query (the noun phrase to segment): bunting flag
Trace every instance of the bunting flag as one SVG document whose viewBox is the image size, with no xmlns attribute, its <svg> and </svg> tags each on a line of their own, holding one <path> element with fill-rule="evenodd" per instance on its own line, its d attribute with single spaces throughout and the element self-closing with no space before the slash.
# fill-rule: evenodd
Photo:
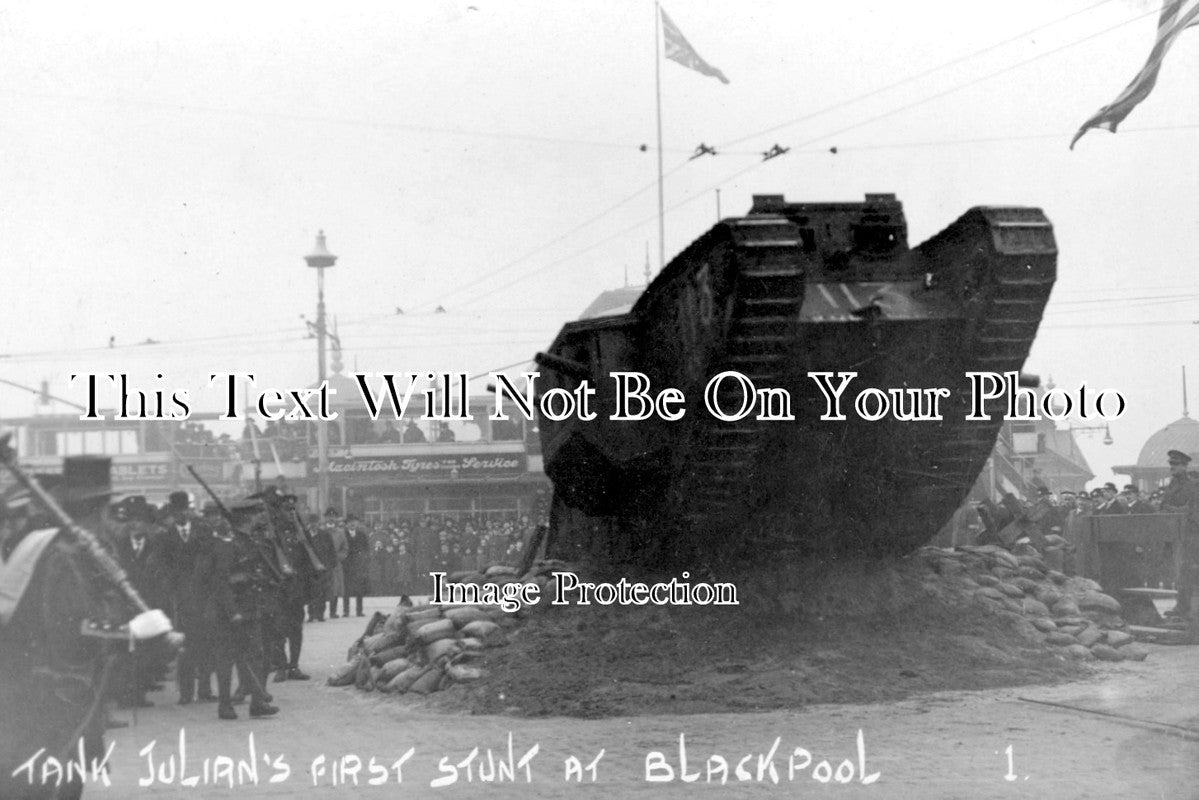
<svg viewBox="0 0 1199 800">
<path fill-rule="evenodd" d="M 725 84 L 730 83 L 729 79 L 724 75 L 722 71 L 712 66 L 700 56 L 669 17 L 663 9 L 659 9 L 663 26 L 665 53 L 666 58 L 705 75 L 716 78 Z"/>
<path fill-rule="evenodd" d="M 1070 150 L 1090 128 L 1101 128 L 1115 133 L 1117 127 L 1134 108 L 1149 95 L 1154 87 L 1161 64 L 1167 52 L 1184 29 L 1198 23 L 1199 3 L 1192 0 L 1164 0 L 1159 22 L 1156 42 L 1145 65 L 1133 80 L 1112 103 L 1102 108 L 1086 121 L 1074 136 L 1070 144 Z M 1190 8 L 1183 10 L 1189 4 Z"/>
</svg>

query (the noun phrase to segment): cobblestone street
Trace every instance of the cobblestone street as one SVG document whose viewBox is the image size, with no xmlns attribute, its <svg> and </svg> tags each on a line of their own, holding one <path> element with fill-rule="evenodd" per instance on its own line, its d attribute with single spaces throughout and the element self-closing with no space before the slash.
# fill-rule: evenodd
<svg viewBox="0 0 1199 800">
<path fill-rule="evenodd" d="M 799 796 L 971 798 L 1045 797 L 1060 798 L 1150 797 L 1191 798 L 1199 796 L 1199 664 L 1194 648 L 1156 648 L 1143 664 L 1101 666 L 1093 679 L 1060 686 L 932 695 L 892 704 L 814 707 L 801 712 L 647 717 L 594 720 L 443 715 L 415 707 L 412 700 L 326 687 L 324 679 L 363 626 L 363 619 L 342 619 L 307 625 L 304 664 L 313 680 L 270 685 L 282 713 L 270 720 L 241 719 L 236 722 L 217 721 L 215 704 L 175 705 L 173 690 L 152 695 L 157 706 L 138 713 L 135 725 L 112 732 L 112 787 L 90 786 L 84 797 L 421 797 L 438 795 L 552 797 L 574 794 L 593 796 Z M 216 758 L 249 761 L 251 736 L 258 769 L 256 785 L 247 769 L 221 772 Z M 646 781 L 646 754 L 661 751 L 665 763 L 652 771 L 654 777 L 674 776 L 671 783 Z M 1147 724 L 1028 702 L 1021 697 L 1151 721 Z M 718 773 L 707 779 L 716 754 L 728 762 L 728 783 L 721 788 Z M 574 755 L 584 769 L 582 782 L 564 779 L 566 760 Z M 391 599 L 370 601 L 367 611 L 390 609 Z M 594 784 L 586 768 L 603 749 Z M 148 756 L 150 743 L 157 774 L 148 786 Z M 737 780 L 737 766 L 748 755 L 742 767 L 749 780 Z M 686 767 L 681 766 L 680 736 L 684 736 Z M 481 782 L 494 774 L 504 785 Z M 525 768 L 518 764 L 535 749 Z"/>
</svg>

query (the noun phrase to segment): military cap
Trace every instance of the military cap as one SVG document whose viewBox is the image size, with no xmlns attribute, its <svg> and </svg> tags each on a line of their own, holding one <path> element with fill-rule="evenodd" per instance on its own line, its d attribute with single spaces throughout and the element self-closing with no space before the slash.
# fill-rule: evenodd
<svg viewBox="0 0 1199 800">
<path fill-rule="evenodd" d="M 1177 450 L 1168 450 L 1167 455 L 1168 463 L 1172 465 L 1177 464 L 1185 465 L 1190 463 L 1193 460 L 1186 454 Z"/>
<path fill-rule="evenodd" d="M 1139 488 L 1132 484 L 1125 484 L 1123 491 L 1127 492 L 1131 494 L 1139 494 Z"/>
<path fill-rule="evenodd" d="M 1110 490 L 1114 492 L 1117 490 L 1115 484 L 1111 482 L 1107 482 L 1103 485 L 1103 489 Z"/>
<path fill-rule="evenodd" d="M 149 504 L 143 495 L 133 495 L 124 498 L 113 505 L 113 513 L 118 521 L 134 521 L 153 522 L 155 517 L 155 508 Z"/>
<path fill-rule="evenodd" d="M 1096 488 L 1090 491 L 1090 496 L 1093 498 L 1102 498 L 1103 494 L 1103 490 L 1100 488 Z"/>
</svg>

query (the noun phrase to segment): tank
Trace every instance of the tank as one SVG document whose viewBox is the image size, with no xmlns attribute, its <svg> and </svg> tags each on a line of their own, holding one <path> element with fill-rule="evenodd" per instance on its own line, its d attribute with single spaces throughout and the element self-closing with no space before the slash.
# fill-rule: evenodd
<svg viewBox="0 0 1199 800">
<path fill-rule="evenodd" d="M 789 203 L 780 195 L 756 195 L 748 215 L 722 220 L 669 263 L 634 302 L 565 324 L 547 351 L 538 354 L 540 395 L 555 387 L 573 391 L 585 380 L 594 388 L 593 419 L 539 417 L 544 466 L 554 486 L 548 549 L 551 556 L 588 562 L 672 567 L 796 557 L 838 557 L 905 553 L 927 542 L 966 497 L 997 440 L 1003 410 L 987 421 L 966 421 L 971 396 L 968 371 L 1020 372 L 1056 277 L 1056 247 L 1051 224 L 1038 208 L 974 207 L 925 243 L 909 248 L 903 206 L 892 194 L 867 194 L 864 202 Z M 758 389 L 785 389 L 793 419 L 721 421 L 703 403 L 710 378 L 726 371 L 742 374 Z M 852 411 L 852 397 L 865 388 L 947 388 L 939 421 L 863 420 Z M 686 398 L 682 420 L 611 421 L 617 394 L 612 372 L 637 372 L 648 376 L 651 396 L 670 386 Z M 821 419 L 830 410 L 812 372 L 857 372 L 846 392 L 846 421 Z M 725 379 L 715 399 L 726 412 L 738 411 L 745 384 Z"/>
</svg>

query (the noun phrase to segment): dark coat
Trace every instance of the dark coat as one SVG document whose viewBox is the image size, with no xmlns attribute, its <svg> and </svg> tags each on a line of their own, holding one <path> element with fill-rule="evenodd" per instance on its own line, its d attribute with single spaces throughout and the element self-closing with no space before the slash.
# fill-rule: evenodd
<svg viewBox="0 0 1199 800">
<path fill-rule="evenodd" d="M 370 539 L 366 531 L 355 525 L 350 525 L 347 530 L 348 555 L 343 563 L 346 596 L 362 596 L 370 593 L 369 567 L 370 563 Z"/>
<path fill-rule="evenodd" d="M 76 741 L 82 737 L 87 758 L 103 755 L 104 712 L 100 698 L 108 695 L 111 658 L 128 647 L 127 642 L 84 635 L 81 629 L 84 620 L 121 626 L 135 615 L 131 605 L 100 579 L 82 549 L 61 535 L 43 551 L 29 584 L 8 624 L 0 628 L 0 797 L 50 797 L 53 787 L 43 794 L 30 791 L 22 775 L 14 779 L 12 769 L 43 747 L 63 761 L 74 755 Z"/>
<path fill-rule="evenodd" d="M 160 538 L 162 559 L 165 565 L 165 573 L 168 577 L 173 619 L 179 629 L 185 633 L 202 619 L 207 588 L 198 576 L 197 565 L 206 559 L 213 545 L 214 538 L 211 530 L 202 518 L 192 515 L 182 519 L 174 518 L 164 521 Z"/>
</svg>

